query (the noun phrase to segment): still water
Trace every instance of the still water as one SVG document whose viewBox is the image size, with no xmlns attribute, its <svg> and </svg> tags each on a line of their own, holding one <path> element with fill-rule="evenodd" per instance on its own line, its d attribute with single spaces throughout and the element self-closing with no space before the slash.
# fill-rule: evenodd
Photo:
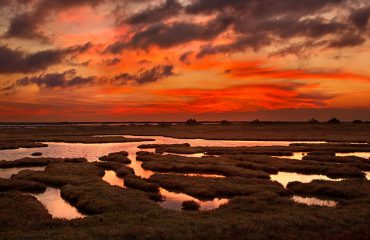
<svg viewBox="0 0 370 240">
<path fill-rule="evenodd" d="M 44 157 L 49 157 L 72 158 L 83 157 L 90 161 L 98 161 L 99 157 L 114 152 L 118 152 L 123 150 L 129 153 L 129 157 L 132 163 L 128 165 L 134 169 L 136 175 L 147 178 L 154 174 L 154 172 L 143 169 L 140 162 L 136 160 L 136 153 L 142 150 L 137 147 L 142 144 L 152 143 L 159 144 L 171 144 L 188 143 L 192 146 L 222 146 L 226 147 L 249 146 L 287 146 L 292 143 L 297 143 L 290 141 L 242 141 L 220 140 L 188 139 L 180 139 L 158 136 L 135 136 L 125 135 L 122 137 L 135 138 L 150 138 L 156 140 L 151 142 L 108 143 L 98 144 L 64 143 L 46 142 L 49 147 L 26 149 L 24 148 L 12 150 L 1 150 L 0 160 L 5 160 L 10 161 L 21 158 L 30 157 L 33 152 L 41 152 Z M 60 196 L 60 191 L 57 189 L 49 188 L 45 193 L 35 195 L 46 207 L 54 217 L 70 219 L 84 217 L 76 209 L 64 201 Z M 160 192 L 165 200 L 159 204 L 163 207 L 173 209 L 180 209 L 183 201 L 190 200 L 197 201 L 200 205 L 202 210 L 210 210 L 228 202 L 228 199 L 214 199 L 210 201 L 203 201 L 182 193 L 171 192 L 161 187 Z M 280 174 L 270 176 L 275 180 L 286 186 L 288 182 L 295 181 L 308 182 L 317 179 L 322 179 L 327 180 L 327 177 L 319 175 L 306 175 L 290 173 L 278 173 Z M 115 186 L 119 186 L 124 188 L 124 180 L 120 178 L 112 171 L 106 171 L 103 180 Z M 20 170 L 8 169 L 0 173 L 0 177 L 5 177 L 16 173 Z M 219 175 L 203 175 L 203 177 L 224 177 Z M 189 156 L 201 157 L 205 154 L 202 153 Z M 303 156 L 303 153 L 297 153 L 296 158 Z M 145 149 L 145 151 L 154 151 L 154 149 Z M 306 142 L 309 143 L 323 143 L 321 142 Z M 27 170 L 33 168 L 23 168 Z M 186 174 L 192 176 L 196 174 Z M 39 171 L 44 169 L 35 169 Z"/>
<path fill-rule="evenodd" d="M 330 200 L 324 200 L 316 198 L 311 197 L 307 197 L 293 196 L 292 198 L 295 202 L 303 204 L 310 206 L 321 206 L 332 207 L 336 207 L 337 203 L 337 202 Z"/>
<path fill-rule="evenodd" d="M 324 175 L 315 175 L 313 174 L 309 175 L 296 173 L 288 172 L 278 172 L 278 174 L 272 175 L 270 175 L 271 180 L 276 181 L 283 185 L 285 187 L 287 187 L 288 183 L 296 181 L 304 183 L 309 183 L 314 180 L 319 180 L 336 181 L 340 181 L 343 179 L 333 179 L 328 177 Z"/>
<path fill-rule="evenodd" d="M 63 199 L 62 198 L 60 194 L 60 190 L 55 188 L 47 188 L 45 192 L 40 194 L 33 194 L 45 207 L 48 211 L 53 217 L 54 218 L 60 218 L 69 220 L 74 219 L 86 217 L 83 214 L 79 213 L 77 209 L 76 208 L 72 206 Z"/>
</svg>

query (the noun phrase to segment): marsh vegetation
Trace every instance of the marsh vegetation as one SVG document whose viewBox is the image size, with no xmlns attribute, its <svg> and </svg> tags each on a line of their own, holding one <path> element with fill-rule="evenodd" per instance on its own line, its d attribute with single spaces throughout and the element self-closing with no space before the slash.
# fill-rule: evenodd
<svg viewBox="0 0 370 240">
<path fill-rule="evenodd" d="M 3 129 L 0 135 L 3 146 L 22 149 L 0 151 L 0 169 L 11 170 L 12 174 L 0 172 L 0 204 L 7 207 L 0 208 L 0 239 L 245 239 L 347 239 L 365 239 L 370 233 L 370 186 L 364 172 L 369 172 L 370 161 L 367 157 L 350 156 L 339 156 L 338 153 L 370 153 L 366 124 L 311 124 L 315 134 L 300 130 L 302 126 L 259 123 L 246 125 L 226 124 L 212 126 L 215 131 L 207 132 L 210 126 L 197 124 L 161 126 L 130 126 L 117 128 L 106 126 L 92 128 L 86 127 L 50 127 L 29 129 L 25 128 Z M 205 138 L 246 139 L 290 140 L 287 142 L 234 142 L 191 139 L 179 139 L 156 137 L 157 129 L 161 129 L 164 135 L 188 137 L 200 136 L 202 131 Z M 47 196 L 49 203 L 67 204 L 65 208 L 71 210 L 72 215 L 60 216 L 50 206 L 63 209 L 62 205 L 48 205 L 43 196 Z M 290 159 L 296 152 L 307 153 L 300 159 Z M 153 137 L 113 136 L 121 134 L 139 134 Z M 44 157 L 28 157 L 33 152 L 42 152 Z M 284 132 L 283 135 L 268 133 L 266 129 Z M 35 148 L 28 151 L 22 148 L 34 144 Z M 234 131 L 242 127 L 252 132 Z M 293 140 L 320 141 L 298 143 Z M 143 142 L 150 138 L 156 140 L 148 144 Z M 196 158 L 193 153 L 204 154 Z M 88 139 L 76 144 L 81 138 Z M 52 143 L 42 140 L 56 140 Z M 336 141 L 323 143 L 322 140 Z"/>
</svg>

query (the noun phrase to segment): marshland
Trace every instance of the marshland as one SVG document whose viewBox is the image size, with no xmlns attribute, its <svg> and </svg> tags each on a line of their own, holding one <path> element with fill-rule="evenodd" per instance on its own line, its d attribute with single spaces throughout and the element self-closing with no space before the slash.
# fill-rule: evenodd
<svg viewBox="0 0 370 240">
<path fill-rule="evenodd" d="M 370 235 L 370 123 L 240 123 L 222 122 L 211 124 L 186 124 L 182 123 L 164 124 L 6 124 L 0 125 L 0 239 L 368 239 Z"/>
</svg>

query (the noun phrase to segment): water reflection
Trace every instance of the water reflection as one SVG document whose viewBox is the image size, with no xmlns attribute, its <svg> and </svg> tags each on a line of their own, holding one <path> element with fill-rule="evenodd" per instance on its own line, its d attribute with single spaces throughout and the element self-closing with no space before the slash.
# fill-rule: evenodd
<svg viewBox="0 0 370 240">
<path fill-rule="evenodd" d="M 33 194 L 45 207 L 48 211 L 53 217 L 54 218 L 61 218 L 70 220 L 72 219 L 81 218 L 85 217 L 85 216 L 78 212 L 76 208 L 72 206 L 63 199 L 61 198 L 59 189 L 51 188 L 47 188 L 47 189 L 44 193 L 38 194 Z"/>
<path fill-rule="evenodd" d="M 305 155 L 306 157 L 307 153 L 308 152 L 293 152 L 293 155 L 291 156 L 275 156 L 278 158 L 292 159 L 297 160 L 302 160 Z"/>
<path fill-rule="evenodd" d="M 274 175 L 270 175 L 271 179 L 271 180 L 276 181 L 283 185 L 285 187 L 287 187 L 288 183 L 296 181 L 304 183 L 308 183 L 314 180 L 322 180 L 335 181 L 339 181 L 343 179 L 332 179 L 324 175 L 308 175 L 296 173 L 286 172 L 278 172 L 278 174 Z"/>
<path fill-rule="evenodd" d="M 201 201 L 197 199 L 186 194 L 170 192 L 162 188 L 160 188 L 160 193 L 165 199 L 164 201 L 160 203 L 161 206 L 165 208 L 176 210 L 180 210 L 182 207 L 182 203 L 185 201 L 189 201 L 189 200 L 193 201 L 198 202 L 200 206 L 200 210 L 211 210 L 217 208 L 222 205 L 228 203 L 229 199 L 222 199 L 216 198 L 212 200 L 208 201 Z"/>
<path fill-rule="evenodd" d="M 27 157 L 34 152 L 42 152 L 44 157 L 51 157 L 70 158 L 83 157 L 90 161 L 98 161 L 101 156 L 114 152 L 125 151 L 129 153 L 128 157 L 133 162 L 127 166 L 134 169 L 137 176 L 148 178 L 155 173 L 154 172 L 143 169 L 140 162 L 136 160 L 136 153 L 142 150 L 137 147 L 145 142 L 110 143 L 98 144 L 66 143 L 45 142 L 50 146 L 46 148 L 18 149 L 14 150 L 4 150 L 0 151 L 2 159 L 9 161 L 22 158 Z M 226 147 L 249 146 L 287 146 L 292 143 L 298 143 L 290 141 L 242 141 L 220 140 L 188 139 L 180 139 L 158 136 L 139 136 L 123 135 L 123 137 L 136 138 L 148 138 L 155 139 L 152 144 L 173 144 L 188 143 L 192 146 L 222 146 Z M 61 217 L 72 218 L 83 217 L 77 210 L 61 199 L 59 190 L 55 189 L 50 189 L 45 193 L 37 196 L 47 207 L 54 217 Z M 185 194 L 170 192 L 162 188 L 160 193 L 164 196 L 165 201 L 159 204 L 164 207 L 174 209 L 180 209 L 183 201 L 189 200 L 193 200 L 199 203 L 202 210 L 208 210 L 216 208 L 223 204 L 227 203 L 229 199 L 215 199 L 211 201 L 201 201 Z M 117 177 L 113 171 L 107 171 L 103 180 L 113 185 L 124 187 L 124 180 Z M 224 177 L 217 175 L 212 176 L 208 174 L 186 174 L 191 176 Z M 205 155 L 202 153 L 185 156 L 192 156 L 201 157 Z M 146 149 L 145 151 L 155 152 L 155 149 Z M 320 142 L 306 142 L 309 143 L 322 143 Z"/>
<path fill-rule="evenodd" d="M 0 169 L 0 178 L 2 178 L 9 179 L 12 175 L 17 174 L 21 171 L 24 170 L 40 171 L 44 171 L 45 169 L 45 167 L 23 167 L 21 168 L 14 168 L 4 169 Z"/>
<path fill-rule="evenodd" d="M 173 155 L 178 156 L 191 157 L 195 157 L 200 158 L 205 156 L 209 156 L 204 153 L 201 153 L 187 154 L 171 153 L 163 153 L 163 155 Z"/>
<path fill-rule="evenodd" d="M 337 202 L 330 200 L 322 200 L 317 198 L 311 197 L 307 197 L 293 196 L 292 198 L 295 202 L 303 204 L 310 206 L 314 205 L 318 206 L 335 207 L 336 207 L 337 203 Z"/>
<path fill-rule="evenodd" d="M 336 156 L 355 156 L 364 158 L 369 159 L 370 157 L 370 152 L 354 152 L 350 153 L 336 153 Z"/>
<path fill-rule="evenodd" d="M 113 186 L 118 186 L 124 188 L 125 188 L 124 184 L 124 180 L 121 178 L 117 177 L 116 173 L 114 171 L 108 170 L 104 172 L 106 173 L 105 174 L 102 178 L 103 180 Z"/>
<path fill-rule="evenodd" d="M 367 180 L 370 180 L 370 172 L 365 172 Z"/>
</svg>

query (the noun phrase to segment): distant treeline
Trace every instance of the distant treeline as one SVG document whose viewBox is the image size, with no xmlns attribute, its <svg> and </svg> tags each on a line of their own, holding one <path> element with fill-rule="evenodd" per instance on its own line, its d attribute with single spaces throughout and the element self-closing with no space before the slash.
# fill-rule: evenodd
<svg viewBox="0 0 370 240">
<path fill-rule="evenodd" d="M 350 123 L 357 124 L 370 123 L 370 121 L 357 120 L 349 121 L 342 121 L 334 117 L 326 121 L 320 121 L 313 118 L 306 121 L 266 121 L 257 119 L 250 121 L 231 121 L 227 120 L 215 121 L 199 121 L 193 118 L 191 118 L 185 121 L 166 121 L 156 122 L 152 121 L 144 122 L 0 122 L 0 126 L 10 126 L 8 127 L 17 126 L 63 126 L 67 125 L 82 126 L 103 126 L 107 125 L 112 126 L 142 126 L 149 125 L 160 126 L 183 125 L 187 125 L 192 126 L 204 124 L 207 125 L 221 125 L 246 124 L 285 124 L 289 123 L 302 124 L 306 123 L 313 124 L 325 123 L 330 124 Z"/>
</svg>

